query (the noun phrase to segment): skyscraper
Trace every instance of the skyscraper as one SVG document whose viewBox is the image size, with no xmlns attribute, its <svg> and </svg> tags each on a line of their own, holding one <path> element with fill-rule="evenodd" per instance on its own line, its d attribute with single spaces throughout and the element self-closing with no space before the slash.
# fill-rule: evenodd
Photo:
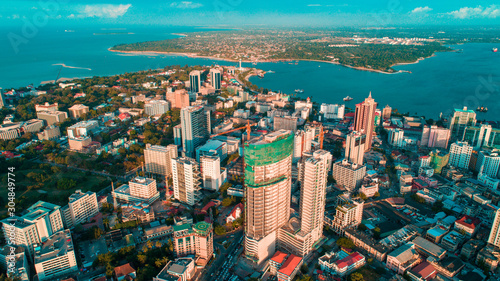
<svg viewBox="0 0 500 281">
<path fill-rule="evenodd" d="M 192 71 L 191 71 L 189 75 L 190 81 L 190 86 L 191 92 L 197 93 L 200 91 L 201 87 L 201 75 L 200 71 L 196 70 Z"/>
<path fill-rule="evenodd" d="M 210 120 L 210 111 L 205 111 L 203 106 L 191 106 L 181 109 L 180 117 L 181 119 L 181 124 L 182 140 L 183 150 L 186 156 L 193 157 L 195 152 L 196 148 L 203 144 L 209 138 L 211 125 Z"/>
<path fill-rule="evenodd" d="M 211 81 L 212 87 L 216 90 L 220 90 L 221 88 L 221 72 L 217 69 L 211 69 L 210 72 Z"/>
<path fill-rule="evenodd" d="M 450 137 L 450 130 L 446 128 L 442 128 L 434 125 L 430 126 L 425 125 L 422 131 L 422 135 L 420 143 L 420 146 L 426 146 L 431 148 L 435 147 L 438 148 L 442 148 L 447 149 Z"/>
<path fill-rule="evenodd" d="M 385 121 L 385 119 L 390 119 L 392 111 L 392 109 L 389 105 L 385 105 L 387 106 L 382 110 L 382 117 Z"/>
<path fill-rule="evenodd" d="M 166 176 L 170 177 L 172 174 L 172 168 L 171 159 L 178 157 L 177 146 L 172 144 L 165 147 L 165 146 L 147 144 L 144 152 L 145 164 L 146 172 L 151 173 L 158 175 Z"/>
<path fill-rule="evenodd" d="M 462 109 L 454 109 L 453 113 L 450 117 L 449 122 L 449 128 L 451 133 L 451 137 L 452 141 L 458 140 L 462 140 L 464 136 L 465 128 L 468 126 L 474 126 L 476 123 L 476 113 L 472 110 L 468 110 L 466 106 Z"/>
<path fill-rule="evenodd" d="M 366 138 L 365 151 L 369 151 L 372 146 L 373 135 L 374 131 L 375 113 L 377 104 L 372 97 L 370 91 L 369 97 L 365 99 L 365 101 L 356 105 L 355 113 L 354 126 L 354 130 L 365 134 Z"/>
<path fill-rule="evenodd" d="M 312 142 L 313 137 L 314 139 L 314 130 L 309 130 L 305 131 L 301 130 L 299 130 L 295 133 L 294 144 L 293 161 L 294 163 L 299 161 L 302 156 L 304 152 L 309 151 L 311 150 Z"/>
<path fill-rule="evenodd" d="M 294 134 L 290 131 L 280 130 L 250 141 L 245 144 L 244 154 L 245 164 L 246 207 L 245 214 L 245 252 L 247 256 L 252 258 L 255 262 L 259 263 L 268 258 L 275 252 L 277 239 L 277 230 L 288 222 L 290 214 L 291 184 L 291 176 L 293 145 Z"/>
<path fill-rule="evenodd" d="M 497 209 L 492 227 L 491 228 L 490 235 L 488 241 L 488 243 L 494 245 L 498 247 L 500 247 L 500 209 Z"/>
<path fill-rule="evenodd" d="M 173 184 L 174 194 L 174 198 L 182 202 L 192 206 L 200 199 L 200 194 L 199 192 L 201 183 L 201 179 L 200 175 L 199 166 L 195 159 L 190 158 L 186 157 L 180 157 L 172 159 Z"/>
<path fill-rule="evenodd" d="M 451 144 L 450 149 L 450 153 L 449 164 L 457 168 L 468 169 L 470 160 L 472 153 L 472 146 L 468 145 L 468 143 L 466 142 L 460 142 L 456 142 Z"/>
<path fill-rule="evenodd" d="M 480 174 L 484 174 L 492 178 L 497 178 L 500 174 L 500 155 L 498 150 L 494 149 L 488 149 L 479 152 L 477 161 L 476 165 L 476 169 Z"/>
<path fill-rule="evenodd" d="M 388 136 L 388 141 L 390 145 L 397 147 L 402 147 L 406 146 L 406 142 L 404 140 L 404 130 L 397 128 L 393 128 L 395 129 L 389 129 Z"/>
<path fill-rule="evenodd" d="M 365 153 L 366 135 L 360 133 L 355 131 L 348 134 L 346 138 L 346 142 L 345 159 L 353 163 L 361 165 L 363 164 L 364 154 Z"/>
</svg>

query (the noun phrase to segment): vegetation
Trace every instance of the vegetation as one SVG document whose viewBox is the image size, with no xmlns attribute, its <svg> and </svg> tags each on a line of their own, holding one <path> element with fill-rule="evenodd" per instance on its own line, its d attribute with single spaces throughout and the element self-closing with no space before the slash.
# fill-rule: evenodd
<svg viewBox="0 0 500 281">
<path fill-rule="evenodd" d="M 344 237 L 340 237 L 336 242 L 336 243 L 338 246 L 350 249 L 353 249 L 355 246 L 352 240 L 348 238 Z"/>
</svg>

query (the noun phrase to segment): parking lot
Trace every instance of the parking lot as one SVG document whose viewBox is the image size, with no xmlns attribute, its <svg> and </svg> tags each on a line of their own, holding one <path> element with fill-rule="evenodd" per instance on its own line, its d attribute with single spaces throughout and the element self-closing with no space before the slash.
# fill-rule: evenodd
<svg viewBox="0 0 500 281">
<path fill-rule="evenodd" d="M 82 262 L 84 267 L 87 267 L 92 264 L 99 254 L 107 253 L 108 251 L 104 237 L 101 237 L 101 238 L 97 240 L 92 242 L 90 241 L 86 241 L 79 243 L 80 250 Z"/>
</svg>

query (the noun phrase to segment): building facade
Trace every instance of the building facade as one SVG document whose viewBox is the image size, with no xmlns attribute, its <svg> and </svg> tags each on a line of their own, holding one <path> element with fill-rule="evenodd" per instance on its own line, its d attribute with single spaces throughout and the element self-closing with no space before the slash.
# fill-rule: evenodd
<svg viewBox="0 0 500 281">
<path fill-rule="evenodd" d="M 377 104 L 372 97 L 370 91 L 369 97 L 365 99 L 365 101 L 356 105 L 354 123 L 354 130 L 366 134 L 366 140 L 365 151 L 371 150 L 374 131 L 375 121 L 375 113 Z"/>
<path fill-rule="evenodd" d="M 173 184 L 174 192 L 174 198 L 179 201 L 192 206 L 201 198 L 200 190 L 201 180 L 200 172 L 198 163 L 194 159 L 186 157 L 180 157 L 172 159 Z"/>
<path fill-rule="evenodd" d="M 177 145 L 173 144 L 165 146 L 146 144 L 146 149 L 144 149 L 144 153 L 145 167 L 147 172 L 152 174 L 170 177 L 172 176 L 172 159 L 177 158 L 178 156 L 178 150 Z"/>
</svg>

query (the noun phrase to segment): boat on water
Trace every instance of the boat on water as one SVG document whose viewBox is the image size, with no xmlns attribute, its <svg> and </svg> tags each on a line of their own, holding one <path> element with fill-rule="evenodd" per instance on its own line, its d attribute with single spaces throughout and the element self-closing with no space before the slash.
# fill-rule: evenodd
<svg viewBox="0 0 500 281">
<path fill-rule="evenodd" d="M 349 96 L 346 97 L 342 100 L 346 101 L 350 101 L 354 99 L 353 98 Z"/>
<path fill-rule="evenodd" d="M 493 52 L 497 52 L 499 50 L 497 48 L 493 48 L 492 50 Z"/>
<path fill-rule="evenodd" d="M 268 71 L 266 72 L 268 73 L 276 73 L 274 71 L 270 70 Z"/>
<path fill-rule="evenodd" d="M 485 107 L 481 106 L 477 108 L 476 111 L 484 113 L 488 111 L 487 107 Z"/>
<path fill-rule="evenodd" d="M 264 78 L 264 74 L 263 73 L 259 73 L 258 76 L 260 78 Z"/>
<path fill-rule="evenodd" d="M 302 93 L 305 91 L 302 89 L 295 89 L 295 93 Z"/>
</svg>

